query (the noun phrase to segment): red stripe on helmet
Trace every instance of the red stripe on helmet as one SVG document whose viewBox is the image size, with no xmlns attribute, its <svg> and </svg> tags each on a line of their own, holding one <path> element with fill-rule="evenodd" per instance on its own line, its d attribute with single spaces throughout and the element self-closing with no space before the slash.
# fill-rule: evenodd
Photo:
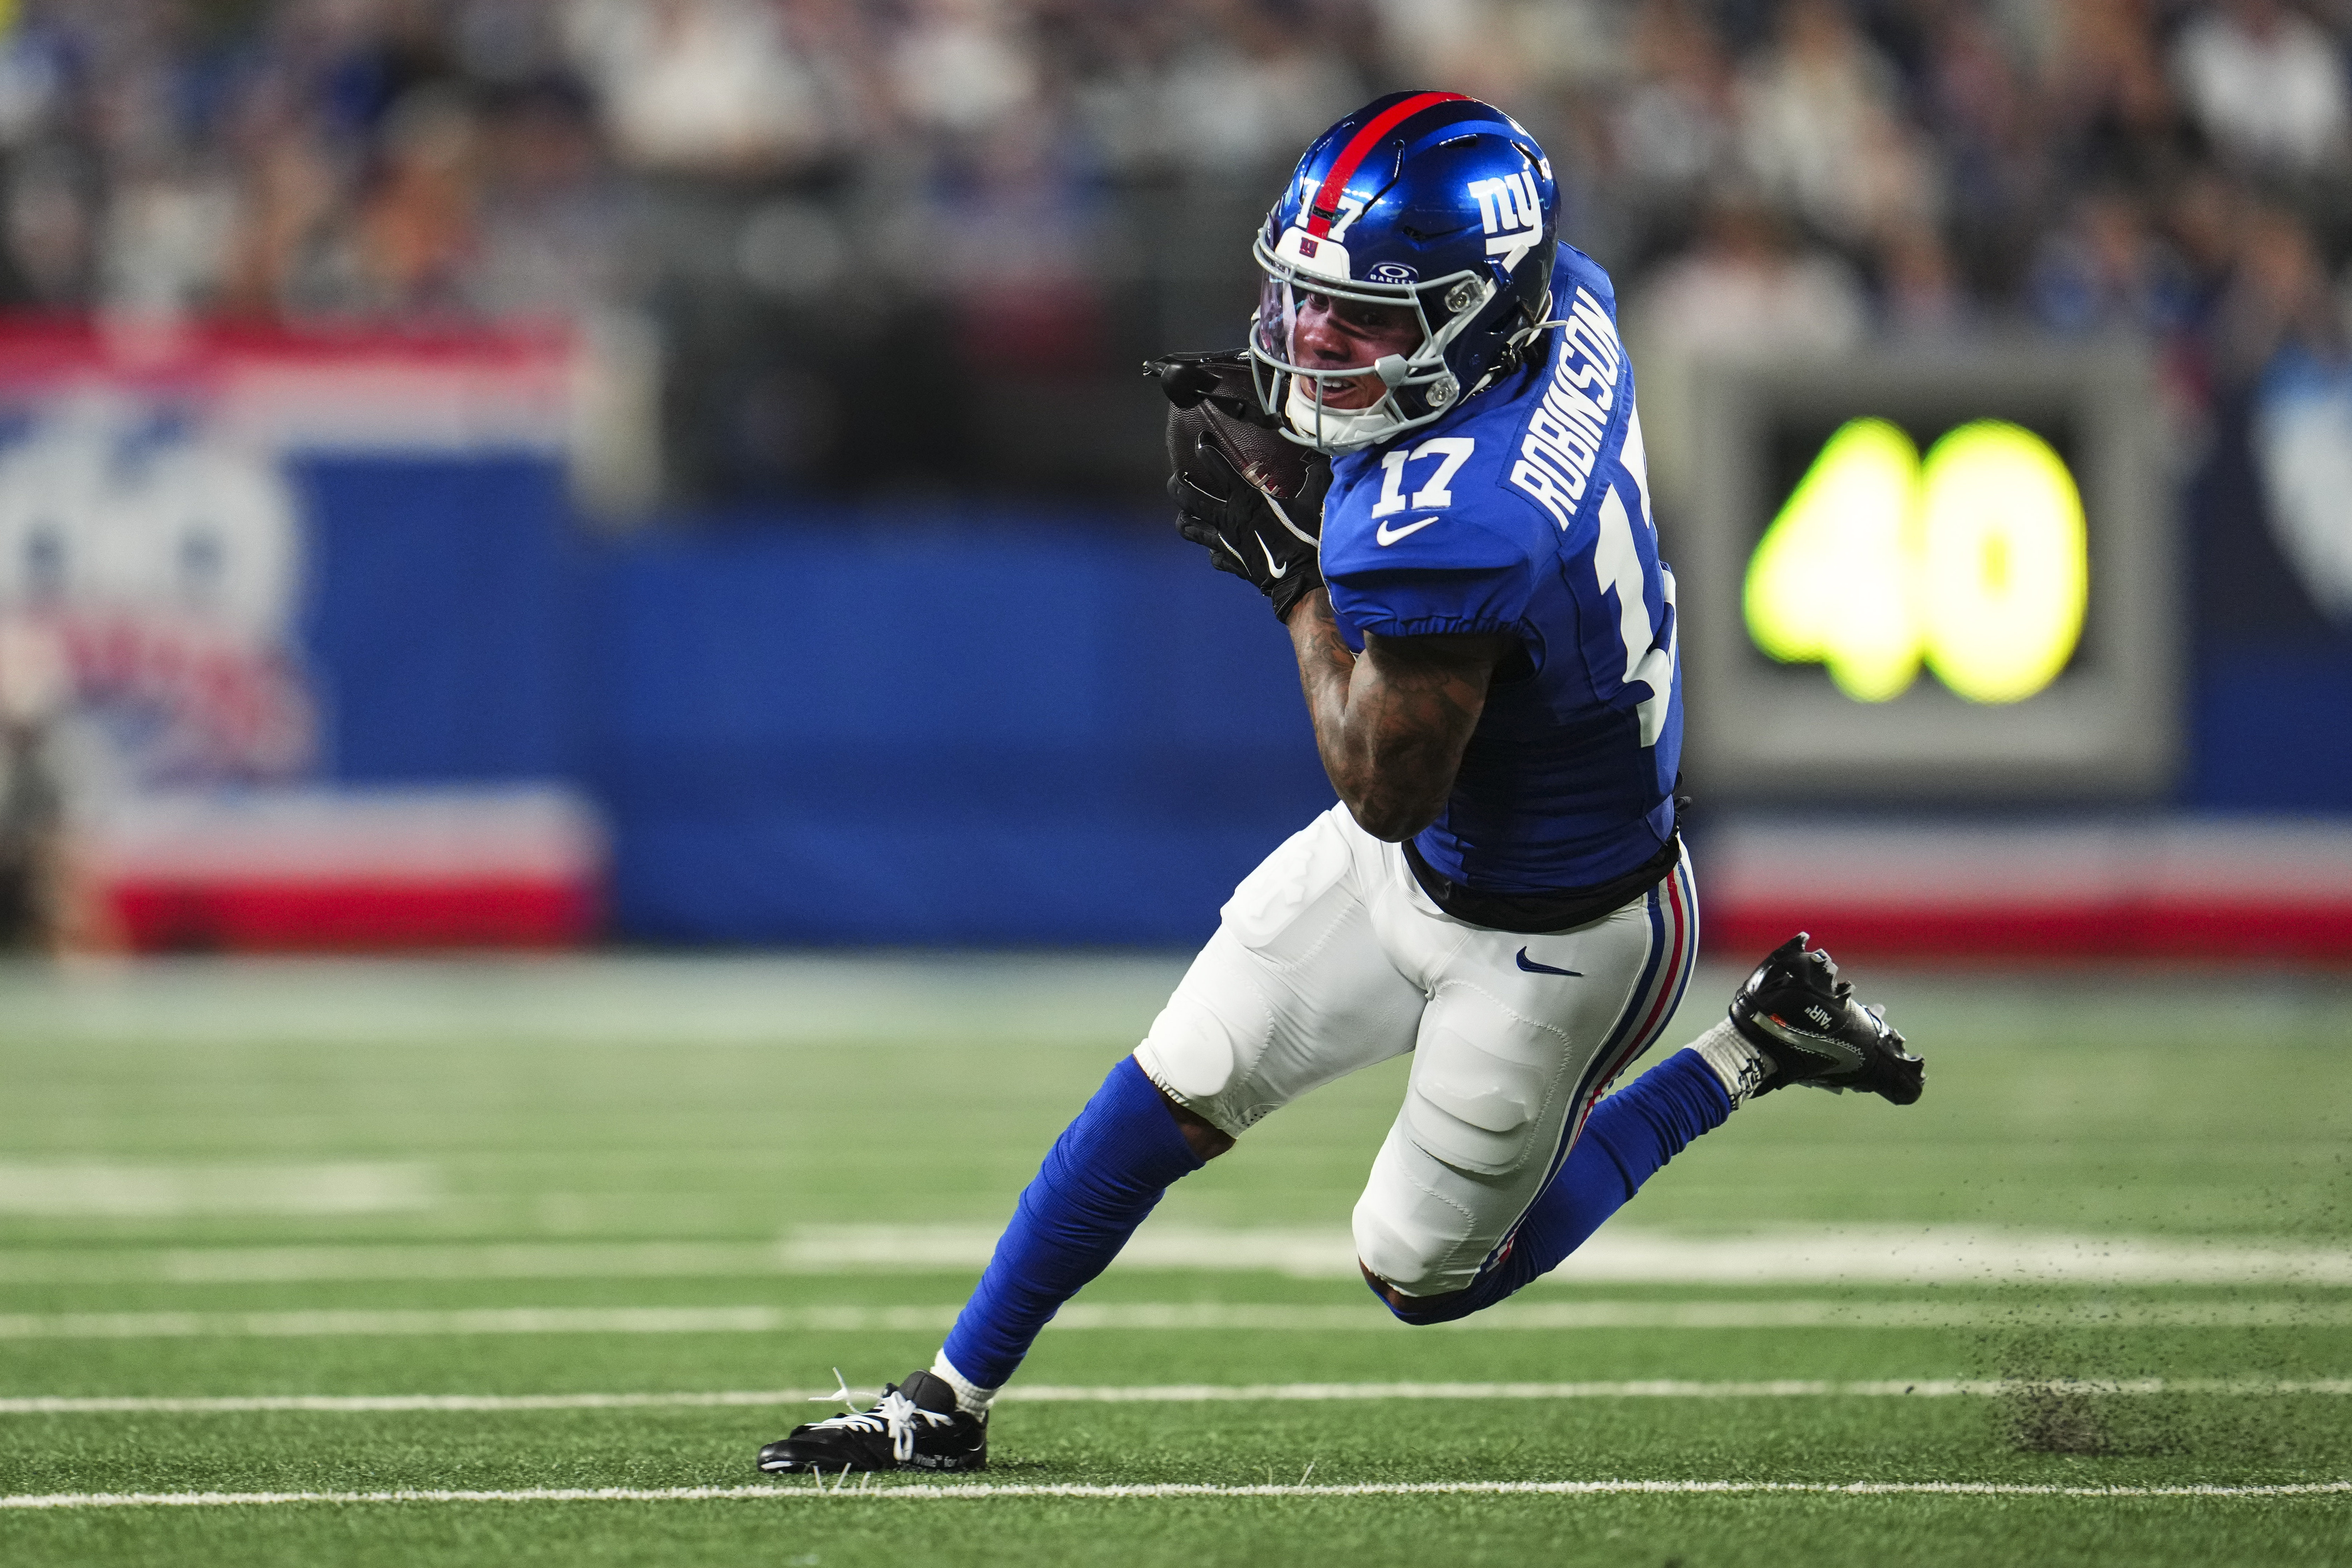
<svg viewBox="0 0 2352 1568">
<path fill-rule="evenodd" d="M 1472 101 L 1466 95 L 1446 92 L 1416 93 L 1387 110 L 1362 127 L 1345 146 L 1309 205 L 1307 227 L 1311 235 L 1327 238 L 1338 213 L 1338 197 L 1374 146 L 1388 132 L 1408 118 L 1444 102 Z"/>
</svg>

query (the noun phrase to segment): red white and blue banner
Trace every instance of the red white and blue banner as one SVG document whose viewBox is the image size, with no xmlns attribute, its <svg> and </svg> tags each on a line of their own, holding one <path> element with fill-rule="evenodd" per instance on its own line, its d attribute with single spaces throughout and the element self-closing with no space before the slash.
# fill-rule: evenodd
<svg viewBox="0 0 2352 1568">
<path fill-rule="evenodd" d="M 321 513 L 353 485 L 318 482 L 321 464 L 397 486 L 403 466 L 560 462 L 568 433 L 573 355 L 563 338 L 545 335 L 320 334 L 215 325 L 117 331 L 95 323 L 34 321 L 0 325 L 0 707 L 40 740 L 22 765 L 46 768 L 66 802 L 70 864 L 113 939 L 138 947 L 339 947 L 579 940 L 595 929 L 603 849 L 584 805 L 558 788 L 425 791 L 339 785 L 331 775 L 338 709 L 313 657 L 317 591 Z M 426 602 L 402 626 L 403 605 L 388 597 L 377 606 L 383 635 L 428 644 L 441 634 Z"/>
</svg>

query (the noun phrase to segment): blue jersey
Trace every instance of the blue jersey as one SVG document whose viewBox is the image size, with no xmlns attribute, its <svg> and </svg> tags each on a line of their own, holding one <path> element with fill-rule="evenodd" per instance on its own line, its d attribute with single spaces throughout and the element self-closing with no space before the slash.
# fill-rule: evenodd
<svg viewBox="0 0 2352 1568">
<path fill-rule="evenodd" d="M 1616 329 L 1613 287 L 1598 263 L 1563 245 L 1557 263 L 1548 352 L 1438 421 L 1386 444 L 1339 456 L 1325 508 L 1320 562 L 1342 636 L 1360 651 L 1365 632 L 1397 637 L 1449 633 L 1503 633 L 1517 639 L 1526 657 L 1503 661 L 1443 813 L 1413 842 L 1432 870 L 1475 889 L 1509 894 L 1596 887 L 1633 871 L 1658 855 L 1673 832 L 1683 712 L 1672 574 L 1659 556 L 1630 364 Z"/>
</svg>

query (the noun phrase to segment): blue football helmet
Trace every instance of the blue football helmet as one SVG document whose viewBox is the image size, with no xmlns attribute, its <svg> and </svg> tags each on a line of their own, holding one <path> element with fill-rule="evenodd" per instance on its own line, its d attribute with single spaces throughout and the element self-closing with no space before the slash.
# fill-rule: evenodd
<svg viewBox="0 0 2352 1568">
<path fill-rule="evenodd" d="M 1293 439 L 1331 453 L 1374 444 L 1437 419 L 1509 364 L 1550 313 L 1549 282 L 1557 242 L 1558 198 L 1549 162 L 1531 135 L 1499 110 L 1463 95 L 1423 90 L 1385 96 L 1342 119 L 1310 145 L 1258 234 L 1253 251 L 1265 278 L 1248 342 L 1262 402 Z M 1420 345 L 1410 353 L 1384 355 L 1370 366 L 1310 367 L 1299 363 L 1293 337 L 1301 301 L 1312 296 L 1412 310 L 1420 321 Z M 1387 390 L 1370 408 L 1327 407 L 1325 384 L 1354 380 L 1376 373 Z"/>
</svg>

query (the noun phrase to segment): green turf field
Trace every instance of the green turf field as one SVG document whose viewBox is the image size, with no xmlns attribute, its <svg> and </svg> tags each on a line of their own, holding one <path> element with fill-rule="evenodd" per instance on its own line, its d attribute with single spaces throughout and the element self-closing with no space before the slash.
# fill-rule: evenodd
<svg viewBox="0 0 2352 1568">
<path fill-rule="evenodd" d="M 842 1374 L 861 1392 L 927 1362 L 1042 1148 L 1141 1030 L 1178 970 L 1171 961 L 877 958 L 383 965 L 192 964 L 77 973 L 0 969 L 0 1562 L 59 1563 L 2352 1563 L 2352 982 L 2303 978 L 1874 978 L 1930 1067 L 1927 1097 L 1912 1110 L 1802 1090 L 1769 1097 L 1686 1152 L 1559 1274 L 1464 1326 L 1402 1330 L 1348 1276 L 1347 1211 L 1397 1098 L 1402 1066 L 1366 1074 L 1276 1116 L 1166 1202 L 1129 1253 L 1048 1331 L 995 1416 L 992 1470 L 977 1480 L 832 1489 L 760 1479 L 750 1460 Z M 1676 1042 L 1709 1020 L 1732 977 L 1702 971 Z"/>
</svg>

